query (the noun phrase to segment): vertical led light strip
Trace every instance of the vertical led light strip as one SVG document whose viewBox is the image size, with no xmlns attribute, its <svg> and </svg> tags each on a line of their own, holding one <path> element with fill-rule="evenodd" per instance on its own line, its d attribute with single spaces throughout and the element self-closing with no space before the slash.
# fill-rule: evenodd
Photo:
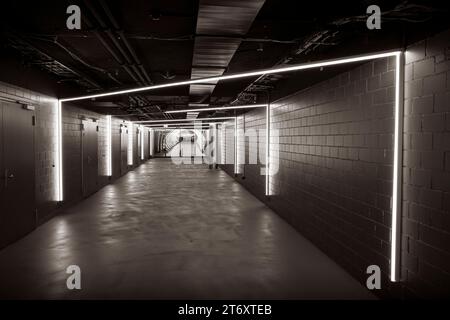
<svg viewBox="0 0 450 320">
<path fill-rule="evenodd" d="M 128 161 L 128 165 L 133 165 L 133 124 L 130 122 L 128 122 Z"/>
<path fill-rule="evenodd" d="M 218 165 L 219 163 L 219 128 L 218 130 L 219 125 L 218 124 L 214 124 L 214 165 Z"/>
<path fill-rule="evenodd" d="M 112 175 L 112 140 L 111 119 L 111 115 L 107 115 L 106 118 L 106 169 L 107 173 L 106 171 L 107 176 L 111 177 Z"/>
<path fill-rule="evenodd" d="M 149 146 L 149 155 L 150 157 L 153 156 L 153 142 L 154 144 L 153 139 L 154 139 L 153 130 L 151 127 L 149 130 L 149 137 L 150 141 Z"/>
<path fill-rule="evenodd" d="M 403 130 L 403 107 L 402 98 L 403 92 L 401 84 L 403 69 L 403 59 L 401 52 L 396 52 L 395 58 L 396 62 L 395 89 L 395 115 L 394 119 L 395 123 L 394 136 L 394 152 L 393 175 L 392 219 L 391 230 L 391 281 L 396 282 L 399 278 L 399 253 L 400 233 L 399 214 L 401 214 L 401 193 L 402 171 Z"/>
<path fill-rule="evenodd" d="M 57 130 L 57 143 L 56 147 L 57 147 L 56 153 L 57 157 L 57 181 L 58 179 L 57 188 L 57 194 L 56 201 L 63 201 L 63 170 L 62 147 L 62 103 L 59 99 L 57 102 L 57 122 L 56 126 Z"/>
<path fill-rule="evenodd" d="M 225 134 L 226 126 L 225 124 L 220 124 L 220 164 L 226 164 L 226 142 L 225 138 L 226 138 Z"/>
<path fill-rule="evenodd" d="M 140 126 L 140 130 L 141 146 L 141 160 L 144 160 L 144 131 L 145 133 L 143 126 Z"/>
<path fill-rule="evenodd" d="M 235 115 L 234 122 L 234 174 L 237 175 L 238 173 L 238 168 L 237 151 L 237 118 Z"/>
<path fill-rule="evenodd" d="M 270 174 L 269 153 L 270 133 L 270 103 L 268 103 L 266 107 L 266 142 L 266 149 L 265 156 L 266 164 L 266 168 L 265 191 L 265 195 L 268 196 L 270 195 L 269 188 L 269 178 Z"/>
</svg>

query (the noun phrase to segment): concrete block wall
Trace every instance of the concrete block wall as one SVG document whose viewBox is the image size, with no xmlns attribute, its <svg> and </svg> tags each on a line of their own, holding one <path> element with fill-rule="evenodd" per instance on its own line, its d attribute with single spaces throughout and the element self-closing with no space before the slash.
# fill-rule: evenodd
<svg viewBox="0 0 450 320">
<path fill-rule="evenodd" d="M 238 121 L 238 131 L 244 133 L 243 137 L 239 137 L 240 141 L 244 140 L 243 147 L 244 150 L 239 149 L 238 154 L 238 158 L 243 158 L 245 164 L 240 165 L 240 172 L 238 176 L 242 184 L 254 193 L 261 199 L 265 199 L 265 176 L 261 175 L 261 171 L 264 167 L 265 163 L 265 137 L 266 127 L 265 123 L 266 119 L 265 110 L 261 109 L 258 109 L 245 114 L 242 118 L 242 121 Z"/>
<path fill-rule="evenodd" d="M 405 295 L 415 297 L 450 297 L 450 291 L 450 30 L 409 47 L 405 56 L 405 110 L 404 137 L 402 243 L 402 273 L 405 283 Z"/>
<path fill-rule="evenodd" d="M 394 75 L 395 60 L 391 57 L 367 63 L 307 89 L 281 99 L 271 104 L 271 134 L 279 133 L 278 151 L 271 143 L 271 156 L 278 152 L 278 172 L 269 179 L 270 199 L 265 198 L 265 176 L 260 173 L 264 166 L 265 132 L 266 125 L 265 110 L 258 109 L 246 114 L 244 127 L 258 129 L 259 144 L 246 149 L 247 160 L 251 154 L 259 153 L 257 165 L 245 165 L 245 180 L 240 180 L 242 184 L 264 201 L 297 229 L 348 270 L 364 284 L 367 277 L 365 268 L 374 264 L 380 266 L 383 273 L 383 288 L 390 287 L 389 276 L 392 177 L 394 113 Z"/>
<path fill-rule="evenodd" d="M 401 282 L 394 284 L 389 281 L 392 186 L 394 91 L 395 62 L 393 58 L 377 60 L 360 66 L 314 86 L 272 103 L 271 110 L 271 129 L 279 130 L 279 146 L 271 144 L 270 151 L 272 156 L 279 147 L 278 173 L 270 179 L 271 198 L 264 197 L 264 178 L 258 170 L 264 165 L 244 165 L 245 180 L 237 177 L 239 181 L 364 284 L 367 278 L 366 267 L 372 264 L 380 265 L 383 275 L 382 291 L 378 292 L 383 297 L 448 297 L 450 289 L 450 155 L 450 32 L 445 32 L 407 48 L 405 56 L 406 63 L 405 70 L 404 141 L 401 249 Z M 263 110 L 255 110 L 245 114 L 245 128 L 251 127 L 252 119 L 260 118 L 260 127 L 265 127 Z M 252 151 L 246 145 L 246 160 Z"/>
</svg>

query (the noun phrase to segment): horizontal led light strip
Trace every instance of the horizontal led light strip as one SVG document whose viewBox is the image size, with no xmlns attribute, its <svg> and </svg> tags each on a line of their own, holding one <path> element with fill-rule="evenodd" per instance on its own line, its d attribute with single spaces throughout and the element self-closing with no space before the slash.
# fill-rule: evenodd
<svg viewBox="0 0 450 320">
<path fill-rule="evenodd" d="M 209 128 L 209 126 L 196 127 L 192 126 L 187 126 L 169 127 L 165 127 L 162 126 L 158 127 L 153 127 L 151 128 L 156 130 L 160 129 L 164 129 L 173 130 L 190 128 L 204 130 Z"/>
<path fill-rule="evenodd" d="M 108 92 L 101 94 L 88 95 L 77 97 L 63 99 L 59 100 L 62 102 L 82 100 L 96 98 L 132 93 L 153 90 L 171 87 L 194 84 L 215 82 L 223 80 L 227 80 L 271 74 L 283 73 L 302 70 L 335 65 L 357 62 L 370 60 L 388 57 L 396 55 L 399 52 L 388 52 L 375 54 L 355 56 L 351 57 L 324 61 L 312 63 L 298 64 L 287 67 L 256 70 L 257 71 L 239 73 L 210 77 L 194 79 L 184 81 L 147 86 L 124 90 Z"/>
<path fill-rule="evenodd" d="M 216 107 L 207 108 L 189 109 L 177 110 L 167 111 L 164 113 L 175 113 L 194 112 L 210 111 L 223 110 L 228 110 L 243 109 L 256 108 L 265 107 L 268 105 L 264 104 L 255 104 L 253 105 L 246 105 L 236 106 Z"/>
<path fill-rule="evenodd" d="M 197 123 L 199 124 L 193 123 L 167 123 L 149 124 L 144 126 L 149 127 L 156 127 L 164 125 L 169 126 L 174 126 L 191 125 L 201 125 L 205 126 L 208 125 L 212 125 L 216 123 L 222 123 L 220 122 L 211 123 L 207 123 L 201 122 L 203 123 Z"/>
<path fill-rule="evenodd" d="M 184 125 L 174 126 L 161 125 L 157 126 L 150 126 L 152 127 L 144 126 L 146 127 L 155 129 L 156 128 L 160 128 L 175 129 L 185 127 L 192 127 L 205 128 L 209 128 L 209 125 L 200 125 L 196 126 L 187 124 L 182 124 Z"/>
<path fill-rule="evenodd" d="M 234 117 L 212 117 L 208 118 L 198 118 L 190 120 L 191 119 L 173 119 L 151 120 L 135 121 L 131 121 L 134 123 L 160 123 L 179 122 L 196 122 L 214 120 L 225 120 L 234 119 Z"/>
<path fill-rule="evenodd" d="M 209 127 L 198 128 L 196 127 L 182 127 L 168 128 L 160 127 L 158 128 L 153 128 L 154 130 L 159 131 L 163 130 L 165 131 L 170 130 L 168 131 L 173 131 L 181 129 L 194 130 L 208 130 Z"/>
</svg>

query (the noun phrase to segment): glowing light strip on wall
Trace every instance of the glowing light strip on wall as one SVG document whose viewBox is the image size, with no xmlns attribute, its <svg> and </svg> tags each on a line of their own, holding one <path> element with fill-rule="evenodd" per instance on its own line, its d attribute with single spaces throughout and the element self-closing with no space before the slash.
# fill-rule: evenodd
<svg viewBox="0 0 450 320">
<path fill-rule="evenodd" d="M 220 164 L 226 164 L 226 136 L 225 129 L 226 131 L 226 126 L 225 124 L 221 124 L 220 127 L 220 146 L 221 144 L 220 150 L 221 154 L 220 159 Z"/>
<path fill-rule="evenodd" d="M 237 151 L 237 117 L 234 117 L 234 173 L 237 174 L 238 174 L 238 168 Z"/>
<path fill-rule="evenodd" d="M 256 104 L 252 105 L 245 105 L 235 106 L 217 107 L 205 108 L 191 109 L 175 110 L 167 111 L 164 113 L 176 113 L 195 112 L 209 111 L 226 110 L 246 109 L 253 108 L 267 107 L 266 106 L 266 104 Z"/>
<path fill-rule="evenodd" d="M 127 164 L 129 165 L 133 165 L 133 124 L 130 122 L 129 121 L 127 126 L 128 130 L 128 149 Z"/>
<path fill-rule="evenodd" d="M 144 129 L 141 125 L 140 127 L 140 131 L 141 147 L 141 160 L 144 160 Z"/>
<path fill-rule="evenodd" d="M 112 142 L 111 119 L 111 115 L 107 115 L 106 118 L 106 165 L 107 163 L 106 172 L 107 170 L 106 175 L 110 177 L 111 175 L 112 177 Z"/>
<path fill-rule="evenodd" d="M 149 148 L 149 155 L 150 157 L 153 156 L 153 146 L 154 132 L 152 128 L 150 128 L 149 131 L 149 141 L 150 139 Z"/>
<path fill-rule="evenodd" d="M 202 121 L 217 120 L 225 120 L 234 119 L 234 117 L 207 117 L 205 118 L 196 118 L 191 120 L 189 119 L 174 119 L 154 120 L 147 120 L 137 121 L 133 121 L 133 123 L 140 123 L 138 124 L 145 123 L 161 123 L 180 122 L 194 122 L 198 121 L 198 122 Z"/>
<path fill-rule="evenodd" d="M 265 153 L 265 164 L 266 168 L 265 185 L 265 191 L 266 197 L 270 195 L 269 185 L 270 181 L 269 182 L 270 176 L 270 159 L 269 155 L 270 133 L 270 104 L 267 104 L 266 109 L 266 137 L 265 146 L 266 144 Z"/>
<path fill-rule="evenodd" d="M 61 118 L 61 108 L 62 102 L 73 101 L 104 97 L 159 89 L 164 88 L 194 84 L 199 83 L 214 83 L 220 81 L 271 74 L 276 74 L 344 64 L 353 63 L 390 57 L 396 57 L 396 84 L 395 119 L 394 148 L 394 164 L 392 216 L 391 253 L 391 281 L 398 281 L 398 258 L 397 258 L 399 246 L 398 218 L 401 199 L 401 170 L 399 170 L 402 146 L 402 119 L 400 119 L 402 111 L 401 94 L 401 87 L 404 88 L 400 82 L 401 75 L 400 73 L 403 69 L 401 62 L 402 53 L 399 51 L 388 52 L 350 57 L 303 64 L 292 65 L 288 67 L 265 69 L 248 72 L 224 75 L 213 77 L 193 79 L 184 81 L 141 87 L 132 89 L 108 92 L 101 94 L 88 95 L 77 97 L 58 100 L 58 172 L 59 182 L 58 197 L 61 202 L 63 198 L 62 169 L 62 140 L 61 133 L 62 129 Z M 170 120 L 151 120 L 149 121 L 140 121 L 135 123 L 167 122 Z M 213 118 L 206 118 L 202 120 L 213 120 Z M 266 182 L 266 191 L 268 191 L 268 182 Z M 266 137 L 267 146 L 270 138 Z M 266 157 L 268 156 L 268 152 L 266 152 Z"/>
<path fill-rule="evenodd" d="M 56 126 L 57 130 L 57 141 L 56 145 L 57 165 L 56 163 L 57 169 L 57 194 L 56 201 L 63 201 L 63 176 L 62 141 L 62 104 L 61 100 L 57 100 L 57 122 Z"/>
<path fill-rule="evenodd" d="M 150 127 L 148 128 L 157 127 L 171 127 L 188 126 L 195 126 L 193 125 L 202 126 L 208 126 L 215 123 L 212 123 L 174 123 L 160 123 L 156 124 L 146 124 L 145 127 Z"/>
<path fill-rule="evenodd" d="M 394 134 L 394 153 L 393 176 L 393 193 L 392 202 L 391 247 L 391 281 L 396 282 L 399 278 L 400 270 L 398 260 L 399 260 L 400 240 L 400 225 L 398 221 L 401 214 L 401 194 L 402 172 L 402 161 L 403 139 L 403 101 L 401 81 L 403 78 L 403 57 L 401 52 L 397 52 L 395 55 L 396 63 L 395 88 L 395 115 L 394 119 L 395 123 Z"/>
<path fill-rule="evenodd" d="M 213 136 L 214 142 L 214 151 L 213 149 L 214 155 L 214 165 L 217 165 L 219 160 L 218 156 L 219 152 L 219 145 L 218 128 L 218 124 L 213 124 L 214 130 L 214 138 Z"/>
</svg>

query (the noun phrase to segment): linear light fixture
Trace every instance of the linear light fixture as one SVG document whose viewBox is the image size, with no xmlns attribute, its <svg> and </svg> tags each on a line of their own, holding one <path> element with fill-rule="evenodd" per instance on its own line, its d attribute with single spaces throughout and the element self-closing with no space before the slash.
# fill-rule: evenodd
<svg viewBox="0 0 450 320">
<path fill-rule="evenodd" d="M 395 56 L 396 62 L 395 89 L 395 114 L 394 119 L 395 123 L 394 130 L 394 152 L 393 175 L 393 186 L 392 209 L 391 238 L 391 281 L 395 282 L 398 281 L 400 274 L 399 261 L 400 241 L 400 225 L 398 220 L 401 215 L 401 202 L 402 166 L 403 134 L 403 88 L 401 84 L 403 80 L 404 65 L 403 60 L 404 58 L 402 52 L 396 52 Z"/>
<path fill-rule="evenodd" d="M 97 98 L 131 93 L 154 90 L 158 89 L 202 83 L 211 83 L 219 81 L 237 79 L 241 78 L 258 76 L 268 74 L 273 74 L 290 72 L 328 66 L 364 61 L 388 57 L 395 55 L 397 52 L 385 52 L 376 54 L 362 55 L 345 58 L 321 61 L 321 62 L 297 64 L 287 67 L 264 69 L 248 72 L 229 74 L 218 76 L 193 79 L 182 81 L 134 88 L 125 90 L 113 91 L 100 94 L 86 95 L 84 96 L 62 99 L 61 102 L 73 101 Z"/>
<path fill-rule="evenodd" d="M 174 113 L 196 112 L 208 111 L 227 110 L 244 109 L 255 108 L 266 107 L 266 104 L 256 104 L 252 105 L 244 105 L 236 106 L 216 107 L 206 108 L 190 109 L 176 110 L 166 111 L 165 113 L 171 114 Z"/>
<path fill-rule="evenodd" d="M 220 151 L 219 148 L 218 125 L 219 124 L 215 124 L 213 125 L 214 133 L 214 138 L 213 136 L 214 142 L 214 166 L 218 165 L 219 161 L 220 161 L 218 156 Z"/>
<path fill-rule="evenodd" d="M 62 104 L 61 100 L 57 100 L 57 122 L 56 126 L 57 130 L 57 145 L 56 143 L 57 150 L 56 155 L 57 153 L 57 178 L 58 182 L 57 187 L 57 194 L 56 201 L 63 202 L 63 176 L 62 141 Z"/>
<path fill-rule="evenodd" d="M 133 123 L 161 123 L 180 122 L 190 122 L 214 120 L 225 120 L 234 119 L 234 117 L 212 117 L 208 118 L 204 118 L 188 119 L 174 119 L 154 120 L 147 120 L 137 121 L 133 121 Z"/>
<path fill-rule="evenodd" d="M 153 134 L 153 128 L 149 128 L 149 133 L 148 131 L 149 137 L 149 154 L 148 154 L 150 157 L 153 156 L 153 137 L 154 139 Z"/>
<path fill-rule="evenodd" d="M 106 118 L 106 161 L 107 167 L 106 165 L 107 176 L 112 176 L 112 142 L 111 119 L 111 115 L 107 115 Z"/>
<path fill-rule="evenodd" d="M 199 129 L 207 129 L 210 127 L 208 126 L 179 126 L 173 127 L 167 128 L 169 127 L 158 126 L 160 127 L 153 127 L 151 128 L 156 130 L 159 129 L 175 130 L 180 129 L 185 129 L 187 128 L 192 129 L 190 128 Z"/>
<path fill-rule="evenodd" d="M 391 246 L 391 281 L 397 281 L 399 274 L 398 256 L 399 252 L 399 225 L 398 221 L 401 203 L 401 153 L 403 141 L 403 131 L 402 107 L 401 103 L 402 95 L 401 81 L 403 69 L 402 61 L 403 56 L 401 51 L 391 51 L 380 53 L 354 56 L 345 58 L 335 59 L 316 62 L 292 65 L 288 67 L 265 69 L 247 72 L 223 75 L 219 76 L 186 80 L 186 81 L 175 82 L 103 93 L 63 99 L 58 100 L 58 175 L 59 179 L 58 194 L 58 198 L 61 202 L 63 198 L 62 169 L 62 137 L 61 108 L 63 102 L 83 100 L 139 92 L 200 83 L 213 83 L 220 81 L 251 77 L 269 74 L 276 74 L 310 69 L 365 61 L 383 58 L 396 57 L 395 102 L 395 117 L 393 179 Z M 148 121 L 135 122 L 137 123 L 168 122 L 170 120 L 150 120 Z M 266 145 L 270 142 L 268 137 L 266 137 Z M 269 154 L 266 149 L 266 158 Z M 267 179 L 266 184 L 266 192 L 268 184 Z M 266 127 L 267 133 L 271 132 Z M 266 164 L 269 164 L 267 157 Z M 208 118 L 207 119 L 212 120 L 215 118 Z M 197 121 L 202 119 L 194 119 Z M 174 119 L 171 121 L 178 121 Z"/>
<path fill-rule="evenodd" d="M 127 164 L 131 166 L 132 164 L 133 166 L 133 123 L 129 122 L 128 123 L 127 127 L 128 129 L 128 149 Z"/>
<path fill-rule="evenodd" d="M 266 196 L 270 196 L 269 184 L 270 174 L 270 168 L 269 170 L 270 164 L 270 160 L 269 153 L 270 147 L 269 149 L 270 139 L 270 104 L 266 104 L 266 138 L 265 145 L 266 143 L 265 154 L 266 173 L 265 180 L 265 192 Z"/>
<path fill-rule="evenodd" d="M 209 106 L 209 103 L 188 103 L 188 106 L 195 107 L 205 107 Z"/>
<path fill-rule="evenodd" d="M 189 123 L 166 123 L 148 124 L 147 125 L 143 124 L 147 127 L 157 127 L 161 126 L 174 127 L 182 125 L 201 125 L 205 126 L 206 125 L 211 125 L 215 123 L 203 123 L 205 122 L 199 123 L 194 123 L 187 122 Z"/>
<path fill-rule="evenodd" d="M 171 131 L 188 130 L 200 130 L 204 131 L 208 130 L 208 128 L 204 128 L 190 127 L 182 128 L 184 127 L 178 128 L 180 127 L 172 128 L 164 128 L 160 127 L 162 128 L 152 128 L 156 131 Z"/>
<path fill-rule="evenodd" d="M 144 160 L 144 130 L 143 126 L 140 126 L 140 131 L 141 147 L 141 160 Z"/>
<path fill-rule="evenodd" d="M 234 120 L 234 174 L 237 175 L 238 173 L 237 155 L 237 118 L 235 115 Z"/>
</svg>

